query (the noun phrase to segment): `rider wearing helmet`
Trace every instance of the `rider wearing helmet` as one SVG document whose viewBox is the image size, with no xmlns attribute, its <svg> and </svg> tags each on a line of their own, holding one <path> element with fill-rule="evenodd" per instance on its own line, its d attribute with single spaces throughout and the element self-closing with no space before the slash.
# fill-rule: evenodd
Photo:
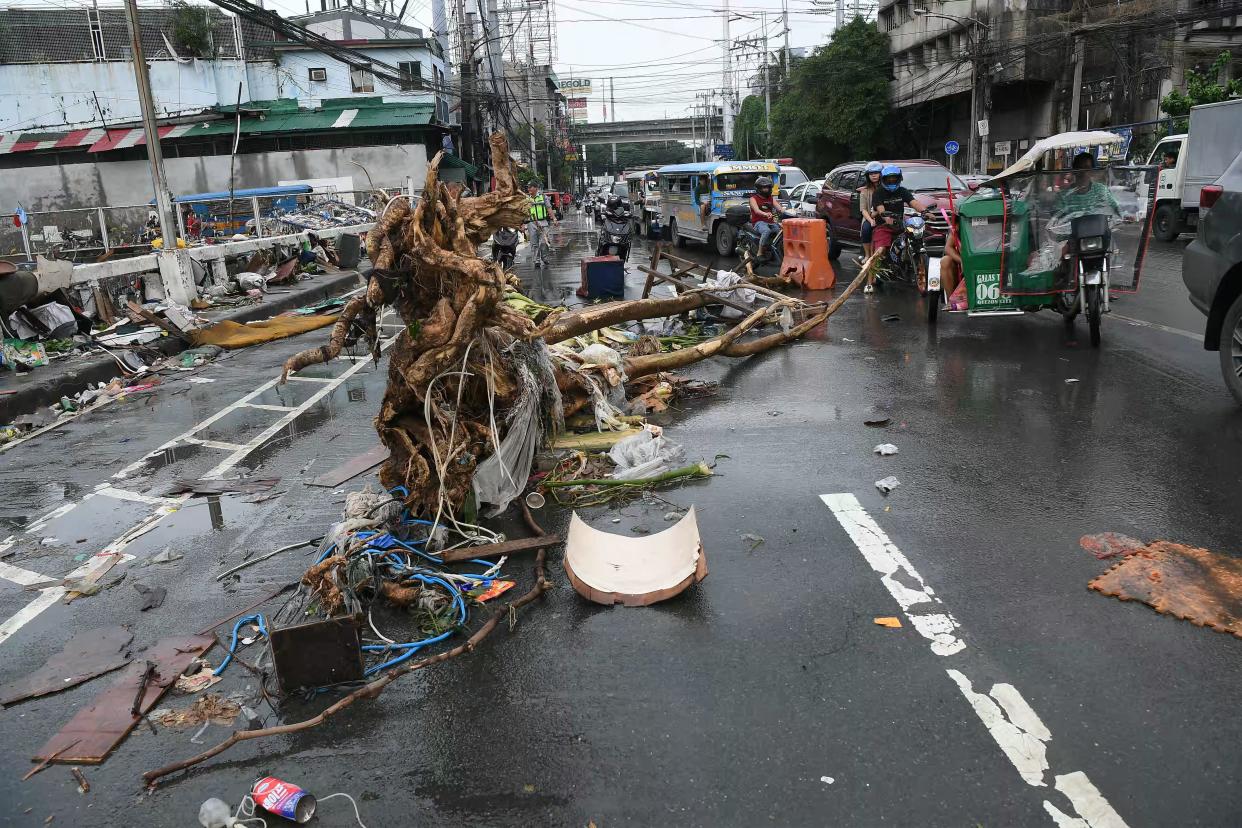
<svg viewBox="0 0 1242 828">
<path fill-rule="evenodd" d="M 777 230 L 779 219 L 776 215 L 778 208 L 772 193 L 774 184 L 771 178 L 767 176 L 759 176 L 755 182 L 755 191 L 749 201 L 751 225 L 760 233 L 759 244 L 760 255 L 765 257 L 772 234 Z M 783 217 L 785 211 L 781 211 Z"/>
<path fill-rule="evenodd" d="M 859 209 L 862 219 L 860 231 L 864 257 L 869 257 L 873 251 L 872 237 L 874 227 L 877 221 L 872 209 L 875 194 L 881 185 L 881 175 L 884 165 L 878 161 L 871 161 L 865 166 L 863 183 L 859 190 Z"/>
<path fill-rule="evenodd" d="M 614 194 L 607 199 L 605 211 L 610 214 L 617 220 L 624 218 L 629 211 L 629 202 Z"/>
<path fill-rule="evenodd" d="M 873 231 L 872 240 L 875 252 L 882 255 L 892 243 L 895 233 L 900 230 L 904 216 L 904 208 L 908 205 L 921 212 L 930 209 L 934 204 L 920 200 L 908 189 L 902 186 L 903 174 L 901 168 L 894 164 L 885 164 L 881 171 L 880 186 L 873 195 L 872 204 L 872 211 L 878 222 Z M 864 289 L 865 294 L 872 292 L 875 272 L 874 267 L 868 277 L 868 283 Z"/>
</svg>

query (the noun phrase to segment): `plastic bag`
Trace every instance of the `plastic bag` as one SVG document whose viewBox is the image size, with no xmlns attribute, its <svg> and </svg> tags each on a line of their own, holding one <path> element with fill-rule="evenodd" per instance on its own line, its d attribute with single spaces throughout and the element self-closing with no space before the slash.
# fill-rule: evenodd
<svg viewBox="0 0 1242 828">
<path fill-rule="evenodd" d="M 611 477 L 621 480 L 643 480 L 683 465 L 685 460 L 685 451 L 681 446 L 668 440 L 648 428 L 643 431 L 619 441 L 609 450 L 609 456 L 618 466 Z"/>
<path fill-rule="evenodd" d="M 706 279 L 704 288 L 729 288 L 742 282 L 743 278 L 740 274 L 730 271 L 717 270 L 714 278 Z M 728 291 L 726 295 L 741 303 L 748 305 L 753 305 L 757 296 L 756 291 L 751 288 L 742 288 Z M 741 318 L 744 314 L 741 310 L 724 305 L 719 312 L 722 318 Z"/>
<path fill-rule="evenodd" d="M 599 343 L 593 343 L 582 350 L 579 355 L 585 364 L 609 366 L 621 370 L 623 366 L 622 358 L 619 352 L 612 348 Z"/>
</svg>

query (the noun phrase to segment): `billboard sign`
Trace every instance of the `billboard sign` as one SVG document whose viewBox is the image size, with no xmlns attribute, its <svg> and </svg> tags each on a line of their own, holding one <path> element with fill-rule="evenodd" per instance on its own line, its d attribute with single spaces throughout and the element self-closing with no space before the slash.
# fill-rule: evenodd
<svg viewBox="0 0 1242 828">
<path fill-rule="evenodd" d="M 570 78 L 562 81 L 559 88 L 562 93 L 568 95 L 590 95 L 592 90 L 592 83 L 590 79 L 578 78 Z"/>
<path fill-rule="evenodd" d="M 566 102 L 568 110 L 587 109 L 587 98 L 583 97 L 574 97 L 570 98 L 567 98 Z"/>
</svg>

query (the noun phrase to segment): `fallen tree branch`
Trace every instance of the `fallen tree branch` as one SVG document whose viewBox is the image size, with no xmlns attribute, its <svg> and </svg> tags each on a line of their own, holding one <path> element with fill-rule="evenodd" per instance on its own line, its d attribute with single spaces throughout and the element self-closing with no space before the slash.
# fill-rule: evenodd
<svg viewBox="0 0 1242 828">
<path fill-rule="evenodd" d="M 719 304 L 719 297 L 714 296 L 704 288 L 697 288 L 672 297 L 639 299 L 610 303 L 560 315 L 535 332 L 535 336 L 542 336 L 547 344 L 554 344 L 594 330 L 625 322 L 675 315 L 712 304 Z M 710 289 L 720 293 L 744 288 L 748 285 L 737 285 L 724 288 Z"/>
<path fill-rule="evenodd" d="M 734 327 L 719 336 L 691 347 L 665 353 L 652 354 L 627 358 L 624 362 L 626 377 L 633 379 L 653 373 L 674 370 L 703 360 L 722 352 L 738 338 L 769 316 L 784 308 L 793 306 L 796 302 L 787 299 L 759 309 L 753 312 Z"/>
<path fill-rule="evenodd" d="M 545 569 L 546 549 L 541 548 L 537 554 L 534 568 L 536 582 L 528 592 L 508 603 L 498 607 L 481 627 L 464 643 L 452 649 L 428 658 L 397 668 L 351 692 L 312 718 L 295 723 L 245 731 L 236 731 L 227 739 L 202 753 L 143 774 L 143 779 L 150 789 L 163 777 L 199 764 L 242 742 L 299 732 L 318 726 L 360 700 L 377 698 L 387 686 L 404 676 L 472 651 L 496 629 L 502 619 L 510 617 L 519 609 L 533 602 L 551 587 Z M 524 517 L 528 525 L 541 539 L 545 534 L 523 504 Z"/>
</svg>

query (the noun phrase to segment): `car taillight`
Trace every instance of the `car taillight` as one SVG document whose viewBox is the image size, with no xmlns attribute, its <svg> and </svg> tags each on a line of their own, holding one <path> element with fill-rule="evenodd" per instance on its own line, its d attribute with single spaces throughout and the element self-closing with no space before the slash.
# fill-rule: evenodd
<svg viewBox="0 0 1242 828">
<path fill-rule="evenodd" d="M 1201 190 L 1199 202 L 1200 209 L 1208 209 L 1213 206 L 1223 193 L 1223 187 L 1219 185 L 1204 185 Z"/>
</svg>

